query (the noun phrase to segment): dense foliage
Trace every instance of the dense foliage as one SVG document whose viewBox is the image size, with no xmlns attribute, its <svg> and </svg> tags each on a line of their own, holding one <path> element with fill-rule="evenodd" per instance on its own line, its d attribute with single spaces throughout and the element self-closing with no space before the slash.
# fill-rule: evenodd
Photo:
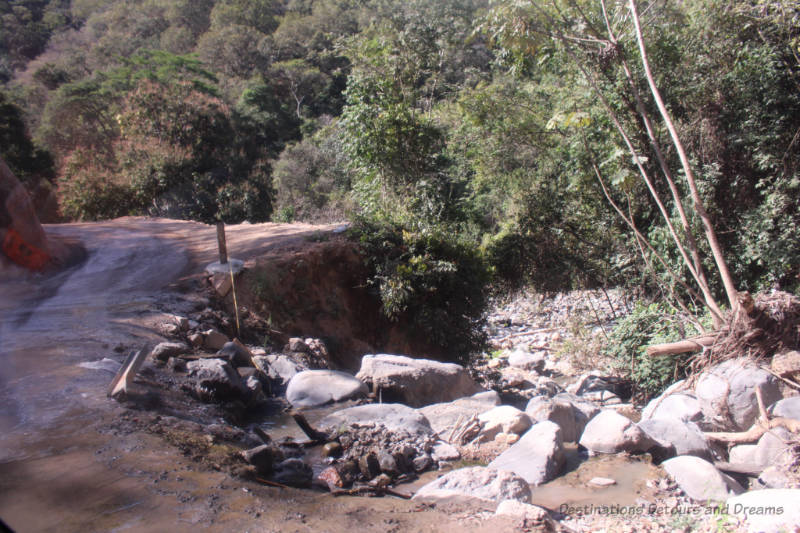
<svg viewBox="0 0 800 533">
<path fill-rule="evenodd" d="M 392 249 L 411 247 L 403 260 L 375 247 L 376 281 L 389 314 L 416 311 L 409 295 L 420 298 L 435 283 L 449 283 L 445 264 L 483 260 L 508 286 L 531 283 L 543 290 L 632 284 L 671 301 L 694 299 L 678 280 L 690 277 L 611 116 L 628 132 L 633 150 L 664 201 L 663 211 L 685 239 L 686 226 L 699 233 L 701 223 L 687 200 L 688 224 L 681 230 L 678 207 L 659 168 L 672 169 L 681 197 L 688 198 L 677 156 L 648 92 L 626 1 L 598 0 L 408 0 L 0 0 L 1 133 L 16 142 L 4 142 L 0 150 L 28 183 L 56 183 L 61 215 L 70 219 L 96 219 L 128 214 L 152 214 L 205 220 L 331 220 L 361 216 L 376 228 L 392 228 Z M 740 289 L 798 288 L 800 277 L 800 7 L 790 0 L 702 0 L 641 2 L 643 31 L 656 81 L 683 141 L 703 196 Z M 636 238 L 608 202 L 612 200 L 653 248 Z M 714 273 L 706 244 L 699 243 L 704 269 Z M 425 273 L 417 271 L 414 257 L 424 257 Z M 642 112 L 656 118 L 649 133 Z M 710 274 L 712 291 L 721 292 L 719 281 Z"/>
</svg>

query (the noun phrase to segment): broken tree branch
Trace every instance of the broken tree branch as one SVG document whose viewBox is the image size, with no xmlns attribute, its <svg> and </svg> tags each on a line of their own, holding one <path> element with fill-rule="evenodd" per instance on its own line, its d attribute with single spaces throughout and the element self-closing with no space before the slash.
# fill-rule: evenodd
<svg viewBox="0 0 800 533">
<path fill-rule="evenodd" d="M 666 343 L 648 346 L 646 350 L 647 355 L 651 357 L 673 355 L 690 352 L 700 351 L 704 348 L 711 347 L 716 339 L 716 335 L 708 335 L 670 343 Z"/>
<path fill-rule="evenodd" d="M 300 428 L 313 443 L 320 443 L 328 441 L 328 435 L 313 428 L 302 414 L 292 410 L 291 415 Z"/>
</svg>

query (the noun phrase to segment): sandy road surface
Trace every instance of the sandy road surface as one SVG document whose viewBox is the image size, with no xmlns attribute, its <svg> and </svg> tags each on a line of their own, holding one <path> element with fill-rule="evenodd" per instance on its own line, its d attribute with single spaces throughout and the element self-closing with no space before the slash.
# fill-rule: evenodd
<svg viewBox="0 0 800 533">
<path fill-rule="evenodd" d="M 107 430 L 111 421 L 131 414 L 105 395 L 112 372 L 78 365 L 108 357 L 121 360 L 126 350 L 160 339 L 155 326 L 164 320 L 163 309 L 192 308 L 192 299 L 176 290 L 181 279 L 199 274 L 204 265 L 216 259 L 216 234 L 213 227 L 195 223 L 156 219 L 126 218 L 107 222 L 47 226 L 50 237 L 83 245 L 85 253 L 78 263 L 56 274 L 30 275 L 14 269 L 0 268 L 0 516 L 15 531 L 352 531 L 464 531 L 464 522 L 437 511 L 421 512 L 416 504 L 395 499 L 337 498 L 309 491 L 273 489 L 235 480 L 220 472 L 204 471 L 160 439 L 143 432 L 122 433 Z M 313 233 L 335 228 L 291 224 L 246 224 L 227 228 L 229 255 L 245 260 L 273 247 L 292 246 Z M 467 530 L 498 530 L 496 524 L 474 523 Z"/>
</svg>

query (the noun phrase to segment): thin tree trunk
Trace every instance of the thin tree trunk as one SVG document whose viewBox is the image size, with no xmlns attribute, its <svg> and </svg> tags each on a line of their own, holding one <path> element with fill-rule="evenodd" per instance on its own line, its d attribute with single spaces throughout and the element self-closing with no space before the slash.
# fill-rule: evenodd
<svg viewBox="0 0 800 533">
<path fill-rule="evenodd" d="M 649 64 L 641 30 L 639 18 L 636 7 L 635 0 L 629 0 L 629 5 L 634 24 L 637 40 L 639 46 L 643 68 L 648 82 L 659 110 L 672 139 L 684 170 L 696 211 L 701 220 L 716 264 L 724 285 L 731 309 L 734 310 L 738 307 L 737 292 L 720 244 L 718 240 L 710 218 L 704 206 L 696 185 L 695 179 L 684 148 L 654 80 Z"/>
</svg>

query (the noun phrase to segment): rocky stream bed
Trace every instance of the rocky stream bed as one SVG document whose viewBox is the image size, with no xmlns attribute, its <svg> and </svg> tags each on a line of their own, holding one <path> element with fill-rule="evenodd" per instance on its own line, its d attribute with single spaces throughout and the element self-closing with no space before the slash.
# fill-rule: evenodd
<svg viewBox="0 0 800 533">
<path fill-rule="evenodd" d="M 466 368 L 456 364 L 389 354 L 364 354 L 357 373 L 334 368 L 323 340 L 294 337 L 278 350 L 243 344 L 228 337 L 235 319 L 212 303 L 231 289 L 212 277 L 196 311 L 176 315 L 160 327 L 168 340 L 153 347 L 136 383 L 120 401 L 137 416 L 123 418 L 115 431 L 142 429 L 161 436 L 208 467 L 274 487 L 297 487 L 330 493 L 332 498 L 358 494 L 409 499 L 434 507 L 470 502 L 469 519 L 476 523 L 497 516 L 508 517 L 520 530 L 565 531 L 780 531 L 799 527 L 798 436 L 783 428 L 771 429 L 754 443 L 728 446 L 707 437 L 707 431 L 745 431 L 758 419 L 757 386 L 771 415 L 800 420 L 800 395 L 773 371 L 745 360 L 732 360 L 710 369 L 691 384 L 679 382 L 643 407 L 631 403 L 631 384 L 613 375 L 608 364 L 575 349 L 578 337 L 584 350 L 631 308 L 619 291 L 580 291 L 552 296 L 523 293 L 495 304 L 487 328 L 493 350 Z M 94 363 L 114 368 L 118 363 L 110 359 Z"/>
</svg>

